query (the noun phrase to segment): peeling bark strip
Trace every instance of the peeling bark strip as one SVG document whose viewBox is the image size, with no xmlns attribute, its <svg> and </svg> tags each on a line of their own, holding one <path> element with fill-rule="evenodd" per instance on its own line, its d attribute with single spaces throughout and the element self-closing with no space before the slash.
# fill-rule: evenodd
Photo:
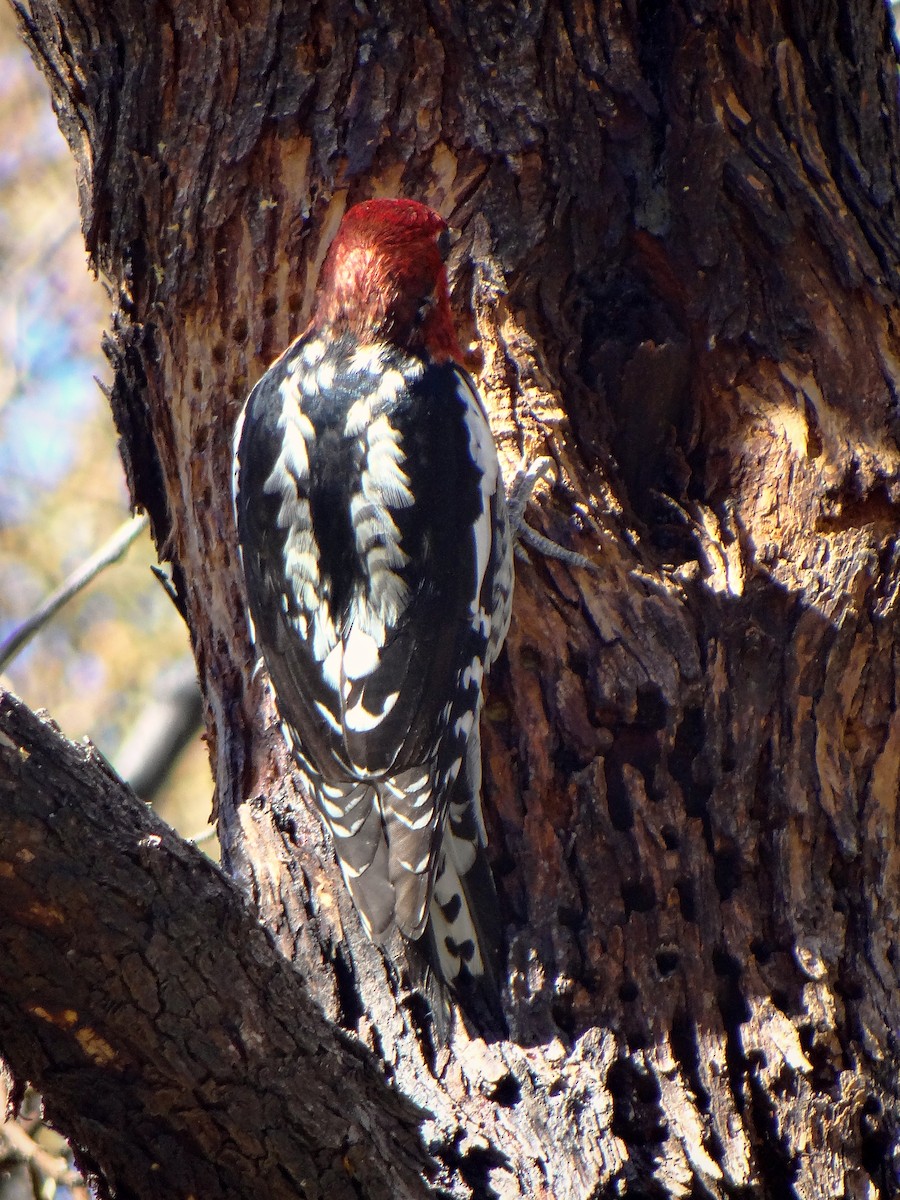
<svg viewBox="0 0 900 1200">
<path fill-rule="evenodd" d="M 77 160 L 87 247 L 119 298 L 110 350 L 118 372 L 111 397 L 135 504 L 147 510 L 185 608 L 204 692 L 225 856 L 325 1015 L 360 1039 L 398 1092 L 429 1113 L 423 1130 L 441 1183 L 453 1197 L 865 1197 L 900 1194 L 897 1048 L 900 946 L 898 641 L 900 161 L 896 62 L 882 0 L 545 2 L 205 4 L 32 0 L 21 16 Z M 265 691 L 248 658 L 228 496 L 230 428 L 249 385 L 302 324 L 319 265 L 345 206 L 368 195 L 403 193 L 437 206 L 463 232 L 451 263 L 457 305 L 482 348 L 481 383 L 508 461 L 552 449 L 566 486 L 541 501 L 544 532 L 598 558 L 596 576 L 540 561 L 521 571 L 508 650 L 485 709 L 486 795 L 494 864 L 510 932 L 510 1042 L 487 1047 L 459 1029 L 448 1054 L 431 1046 L 421 1007 L 360 932 L 319 827 L 297 792 Z M 68 1127 L 94 1146 L 64 1077 L 48 1092 Z M 64 1021 L 44 1021 L 31 1053 L 47 1060 L 46 1037 L 73 1039 Z M 58 985 L 48 1013 L 82 1012 Z M 147 1075 L 147 1105 L 169 1110 Z M 172 960 L 165 995 L 182 988 Z"/>
</svg>

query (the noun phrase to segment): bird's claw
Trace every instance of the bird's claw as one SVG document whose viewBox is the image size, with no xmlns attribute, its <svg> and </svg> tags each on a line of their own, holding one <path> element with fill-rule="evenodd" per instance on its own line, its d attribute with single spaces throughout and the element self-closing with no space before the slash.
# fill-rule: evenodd
<svg viewBox="0 0 900 1200">
<path fill-rule="evenodd" d="M 537 482 L 557 467 L 554 460 L 543 455 L 530 463 L 523 462 L 517 471 L 507 493 L 507 501 L 510 523 L 513 534 L 516 556 L 525 561 L 530 561 L 525 545 L 547 557 L 560 561 L 570 566 L 595 571 L 599 568 L 586 556 L 562 546 L 534 530 L 525 522 L 524 513 Z"/>
</svg>

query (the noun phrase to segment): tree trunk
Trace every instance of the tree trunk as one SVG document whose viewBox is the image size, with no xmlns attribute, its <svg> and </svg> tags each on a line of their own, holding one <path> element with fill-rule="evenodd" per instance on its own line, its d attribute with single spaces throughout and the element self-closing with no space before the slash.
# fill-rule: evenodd
<svg viewBox="0 0 900 1200">
<path fill-rule="evenodd" d="M 897 655 L 900 491 L 900 360 L 897 65 L 883 0 L 584 3 L 208 3 L 203 6 L 32 0 L 21 16 L 77 160 L 87 247 L 115 293 L 113 408 L 134 503 L 148 512 L 190 629 L 204 696 L 224 857 L 326 1021 L 343 1028 L 367 1051 L 367 1088 L 379 1074 L 420 1110 L 432 1181 L 453 1197 L 867 1197 L 900 1193 L 896 1032 L 900 1028 Z M 509 938 L 508 1041 L 487 1044 L 458 1022 L 449 1048 L 436 1044 L 404 977 L 363 937 L 318 822 L 305 805 L 247 642 L 229 496 L 230 434 L 249 385 L 304 324 L 322 255 L 347 204 L 370 195 L 411 195 L 437 206 L 463 232 L 450 263 L 460 327 L 481 345 L 481 381 L 506 466 L 549 452 L 561 475 L 530 511 L 544 533 L 596 559 L 596 573 L 537 558 L 520 567 L 509 646 L 491 681 L 484 721 L 487 824 Z M 0 1027 L 5 1047 L 41 1029 L 23 1008 Z M 73 1100 L 38 1078 L 64 1125 Z M 323 1057 L 322 1083 L 339 1088 L 339 1057 Z M 164 1195 L 151 1171 L 127 1195 Z M 116 1165 L 78 1130 L 110 1179 Z"/>
</svg>

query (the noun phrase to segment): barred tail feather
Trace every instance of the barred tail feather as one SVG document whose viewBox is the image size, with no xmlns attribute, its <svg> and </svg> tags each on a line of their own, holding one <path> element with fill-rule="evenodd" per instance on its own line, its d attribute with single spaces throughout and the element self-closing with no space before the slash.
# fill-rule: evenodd
<svg viewBox="0 0 900 1200">
<path fill-rule="evenodd" d="M 379 943 L 389 936 L 394 926 L 394 889 L 388 877 L 389 854 L 375 787 L 363 781 L 333 784 L 318 780 L 312 783 L 316 801 L 334 840 L 337 859 L 346 885 L 369 938 Z"/>
<path fill-rule="evenodd" d="M 502 1012 L 499 966 L 502 944 L 502 928 L 499 918 L 499 905 L 490 869 L 483 847 L 479 846 L 473 863 L 470 847 L 466 847 L 469 869 L 461 874 L 455 861 L 453 836 L 447 836 L 437 873 L 430 911 L 430 918 L 423 944 L 427 958 L 436 975 L 451 988 L 463 1012 L 475 1021 L 480 1031 L 506 1028 Z"/>
<path fill-rule="evenodd" d="M 396 929 L 417 948 L 406 958 L 431 1008 L 439 1040 L 446 1040 L 452 1019 L 448 988 L 480 1033 L 505 1031 L 501 999 L 501 961 L 503 933 L 497 897 L 485 849 L 486 839 L 480 808 L 481 774 L 480 743 L 477 732 L 468 739 L 462 766 L 451 783 L 444 807 L 444 835 L 436 849 L 433 816 L 435 801 L 429 774 L 421 768 L 409 769 L 388 780 L 327 782 L 315 777 L 304 762 L 318 806 L 330 830 L 344 879 L 368 936 L 375 942 L 386 943 Z"/>
<path fill-rule="evenodd" d="M 423 948 L 435 974 L 452 989 L 463 1011 L 475 1020 L 479 1028 L 506 1028 L 502 1013 L 500 971 L 503 936 L 498 899 L 480 831 L 476 831 L 477 814 L 469 801 L 464 808 L 452 804 L 436 874 Z M 458 782 L 465 788 L 465 779 Z"/>
</svg>

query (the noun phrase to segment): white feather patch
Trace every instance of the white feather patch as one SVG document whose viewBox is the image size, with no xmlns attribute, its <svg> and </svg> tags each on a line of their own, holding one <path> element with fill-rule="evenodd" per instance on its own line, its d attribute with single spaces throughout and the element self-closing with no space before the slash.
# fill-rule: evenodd
<svg viewBox="0 0 900 1200">
<path fill-rule="evenodd" d="M 315 706 L 330 728 L 338 734 L 342 733 L 342 728 L 340 723 L 328 707 L 320 701 L 316 701 Z"/>
<path fill-rule="evenodd" d="M 385 697 L 381 712 L 373 713 L 365 708 L 361 699 L 344 713 L 344 725 L 347 730 L 360 733 L 369 732 L 375 728 L 383 721 L 393 708 L 399 696 L 399 692 L 389 694 Z"/>
<path fill-rule="evenodd" d="M 347 680 L 356 681 L 370 675 L 377 669 L 379 662 L 379 646 L 371 636 L 363 630 L 354 626 L 345 640 L 343 651 L 343 673 Z"/>
<path fill-rule="evenodd" d="M 348 373 L 359 374 L 367 373 L 373 375 L 377 375 L 381 373 L 385 355 L 389 349 L 382 343 L 374 343 L 358 347 L 349 361 L 348 368 Z"/>
<path fill-rule="evenodd" d="M 351 498 L 351 518 L 357 552 L 365 563 L 368 587 L 354 598 L 352 608 L 352 625 L 373 640 L 378 648 L 384 645 L 388 630 L 396 625 L 409 600 L 409 588 L 399 572 L 408 563 L 408 557 L 402 548 L 400 532 L 391 511 L 414 504 L 409 478 L 402 466 L 405 460 L 399 433 L 391 425 L 386 415 L 382 414 L 366 430 L 366 457 L 360 479 L 360 491 Z"/>
<path fill-rule="evenodd" d="M 320 362 L 326 351 L 326 343 L 321 339 L 311 339 L 304 347 L 300 357 L 305 367 L 311 367 Z M 300 368 L 300 363 L 295 359 L 289 368 L 292 374 L 298 373 Z"/>
</svg>

